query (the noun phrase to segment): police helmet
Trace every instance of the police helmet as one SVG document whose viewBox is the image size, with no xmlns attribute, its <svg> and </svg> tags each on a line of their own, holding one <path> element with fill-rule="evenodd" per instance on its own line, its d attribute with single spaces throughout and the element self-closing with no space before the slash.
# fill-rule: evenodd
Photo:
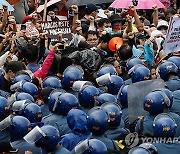
<svg viewBox="0 0 180 154">
<path fill-rule="evenodd" d="M 88 123 L 88 127 L 89 131 L 93 133 L 95 135 L 102 135 L 108 130 L 109 124 L 109 116 L 107 112 L 103 110 L 99 107 L 95 107 L 93 108 L 90 110 L 89 110 L 87 119 Z"/>
<path fill-rule="evenodd" d="M 48 77 L 43 80 L 43 88 L 50 87 L 51 88 L 55 88 L 59 89 L 62 88 L 61 82 L 59 78 L 51 76 Z"/>
<path fill-rule="evenodd" d="M 162 114 L 157 115 L 154 120 L 153 123 L 154 132 L 154 136 L 159 137 L 174 137 L 176 133 L 177 124 L 176 123 L 174 119 L 169 114 L 165 113 L 160 113 Z"/>
</svg>

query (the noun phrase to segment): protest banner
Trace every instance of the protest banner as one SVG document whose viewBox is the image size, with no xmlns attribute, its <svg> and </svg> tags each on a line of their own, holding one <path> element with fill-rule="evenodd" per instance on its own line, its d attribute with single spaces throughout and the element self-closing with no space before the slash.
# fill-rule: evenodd
<svg viewBox="0 0 180 154">
<path fill-rule="evenodd" d="M 54 40 L 58 39 L 58 35 L 60 31 L 63 35 L 64 36 L 66 36 L 69 41 L 71 33 L 70 25 L 68 20 L 61 20 L 59 21 L 49 21 L 41 23 L 41 28 L 42 26 L 43 33 L 46 33 L 48 37 Z"/>
<path fill-rule="evenodd" d="M 164 47 L 164 53 L 166 54 L 174 52 L 180 51 L 180 23 L 179 25 L 180 21 L 180 17 L 178 16 L 173 16 L 171 19 L 169 26 L 168 32 L 166 36 L 166 39 Z"/>
</svg>

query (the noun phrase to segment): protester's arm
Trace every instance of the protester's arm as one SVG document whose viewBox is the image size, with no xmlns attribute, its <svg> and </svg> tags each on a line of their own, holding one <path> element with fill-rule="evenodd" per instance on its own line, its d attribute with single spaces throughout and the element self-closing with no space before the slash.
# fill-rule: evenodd
<svg viewBox="0 0 180 154">
<path fill-rule="evenodd" d="M 95 28 L 94 22 L 95 20 L 93 16 L 90 16 L 89 19 L 90 22 L 89 31 L 92 30 L 92 31 L 96 31 L 96 26 Z"/>
<path fill-rule="evenodd" d="M 56 50 L 57 52 L 58 47 L 60 44 L 58 43 L 54 46 L 50 45 L 50 50 L 46 58 L 43 63 L 41 68 L 39 68 L 35 73 L 34 71 L 34 76 L 40 78 L 40 79 L 44 79 L 47 75 L 50 69 L 53 62 L 53 61 L 55 54 Z"/>
<path fill-rule="evenodd" d="M 17 30 L 16 21 L 14 19 L 11 24 L 12 24 L 13 28 L 13 32 L 17 32 Z"/>
<path fill-rule="evenodd" d="M 81 25 L 79 24 L 81 23 L 78 19 L 78 6 L 74 5 L 72 5 L 71 8 L 74 12 L 73 20 L 72 25 L 72 32 L 75 33 L 76 33 L 76 28 Z"/>
<path fill-rule="evenodd" d="M 74 26 L 76 21 L 77 19 L 78 21 L 78 6 L 74 5 L 71 6 L 71 7 L 74 12 L 74 14 L 72 26 Z"/>
<path fill-rule="evenodd" d="M 9 8 L 5 5 L 3 5 L 3 10 L 4 10 L 2 22 L 0 25 L 0 31 L 2 31 L 3 30 L 5 26 L 7 21 L 8 14 L 7 9 Z"/>
<path fill-rule="evenodd" d="M 6 33 L 4 38 L 0 44 L 0 52 L 1 52 L 3 48 L 7 41 L 9 41 L 10 37 L 10 33 Z"/>
<path fill-rule="evenodd" d="M 155 5 L 152 7 L 154 11 L 153 22 L 156 27 L 158 23 L 158 7 Z"/>
<path fill-rule="evenodd" d="M 0 67 L 2 67 L 6 61 L 7 56 L 8 58 L 9 51 L 7 51 L 7 52 L 3 54 L 0 58 Z"/>
<path fill-rule="evenodd" d="M 128 33 L 131 32 L 132 32 L 132 17 L 130 15 L 127 19 L 128 24 L 123 34 L 123 37 L 126 38 L 128 37 Z"/>
<path fill-rule="evenodd" d="M 150 38 L 151 36 L 151 30 L 149 26 L 144 26 L 144 30 L 149 36 Z"/>
<path fill-rule="evenodd" d="M 129 32 L 128 35 L 128 46 L 129 44 L 132 48 L 134 44 L 135 47 L 136 46 L 135 39 L 135 34 L 133 32 Z"/>
<path fill-rule="evenodd" d="M 135 7 L 133 5 L 131 6 L 130 7 L 130 8 L 134 15 L 135 23 L 135 24 L 138 29 L 141 25 L 142 24 L 136 11 Z"/>
</svg>

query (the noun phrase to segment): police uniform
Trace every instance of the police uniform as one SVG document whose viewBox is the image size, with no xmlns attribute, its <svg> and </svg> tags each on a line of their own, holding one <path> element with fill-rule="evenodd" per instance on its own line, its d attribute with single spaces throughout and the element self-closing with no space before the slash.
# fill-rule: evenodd
<svg viewBox="0 0 180 154">
<path fill-rule="evenodd" d="M 53 153 L 56 154 L 70 154 L 70 150 L 69 152 L 68 150 L 64 148 L 60 145 L 60 147 L 59 145 Z"/>
<path fill-rule="evenodd" d="M 70 128 L 68 126 L 66 116 L 59 115 L 57 114 L 52 113 L 48 115 L 44 117 L 43 117 L 42 121 L 44 124 L 48 124 L 53 126 L 57 128 L 59 132 L 60 136 L 64 135 L 71 132 Z"/>
<path fill-rule="evenodd" d="M 125 86 L 126 85 L 128 85 L 132 84 L 132 79 L 130 78 L 124 81 Z"/>
<path fill-rule="evenodd" d="M 103 142 L 106 146 L 108 150 L 108 153 L 113 153 L 113 151 L 120 152 L 121 150 L 117 143 L 115 141 L 105 137 L 102 135 L 98 136 L 94 136 L 94 135 L 91 137 L 99 140 Z"/>
<path fill-rule="evenodd" d="M 43 104 L 40 106 L 42 113 L 42 114 L 44 117 L 50 114 L 49 108 L 47 104 Z"/>
<path fill-rule="evenodd" d="M 71 89 L 67 90 L 67 92 L 73 94 L 77 99 L 78 97 L 78 92 Z"/>
<path fill-rule="evenodd" d="M 62 140 L 60 142 L 64 148 L 68 149 L 69 151 L 73 150 L 76 145 L 82 141 L 87 139 L 91 137 L 91 133 L 82 134 L 80 133 L 75 133 L 77 134 L 73 133 L 68 133 L 70 134 L 67 134 L 63 136 L 62 135 Z"/>
<path fill-rule="evenodd" d="M 136 132 L 138 132 L 140 134 L 147 136 L 154 136 L 153 122 L 155 117 L 157 116 L 153 115 L 148 115 L 150 116 L 146 116 L 143 120 L 139 120 L 137 123 L 136 128 Z M 172 112 L 166 112 L 171 116 L 172 116 L 176 123 L 178 127 L 177 126 L 176 132 L 176 136 L 180 136 L 180 116 Z"/>
<path fill-rule="evenodd" d="M 180 90 L 176 90 L 178 91 L 174 91 L 173 94 L 173 103 L 171 108 L 170 111 L 175 113 L 179 115 L 180 115 Z"/>
<path fill-rule="evenodd" d="M 169 89 L 171 91 L 175 91 L 179 89 L 180 89 L 180 80 L 178 76 L 174 76 L 172 77 L 167 81 L 165 83 Z"/>
<path fill-rule="evenodd" d="M 119 140 L 123 138 L 123 137 L 129 133 L 131 132 L 127 129 L 125 128 L 121 128 L 120 126 L 114 129 L 111 129 L 107 130 L 105 134 L 106 134 L 107 138 L 114 140 Z"/>
<path fill-rule="evenodd" d="M 165 153 L 169 154 L 171 153 L 174 154 L 180 154 L 180 143 L 179 142 L 175 142 L 173 143 L 153 143 L 153 144 L 157 149 L 158 154 L 167 154 Z"/>
<path fill-rule="evenodd" d="M 121 110 L 122 112 L 122 118 L 125 124 L 125 127 L 128 128 L 129 128 L 129 121 L 128 112 L 128 108 L 125 108 Z"/>
<path fill-rule="evenodd" d="M 66 148 L 62 147 L 59 143 L 59 145 L 57 145 L 56 149 L 52 152 L 47 152 L 46 150 L 42 149 L 41 148 L 41 153 L 44 154 L 70 154 L 70 150 L 69 152 Z"/>
<path fill-rule="evenodd" d="M 22 140 L 16 140 L 18 141 L 11 142 L 11 146 L 15 149 L 18 149 L 18 152 L 16 153 L 20 154 L 24 154 L 26 150 L 27 151 L 30 151 L 35 154 L 41 154 L 41 148 L 39 148 L 35 146 L 32 144 L 27 143 L 25 140 L 21 139 Z"/>
<path fill-rule="evenodd" d="M 4 140 L 9 141 L 10 141 L 10 134 L 8 129 L 4 129 L 6 130 L 0 131 L 0 141 Z"/>
</svg>

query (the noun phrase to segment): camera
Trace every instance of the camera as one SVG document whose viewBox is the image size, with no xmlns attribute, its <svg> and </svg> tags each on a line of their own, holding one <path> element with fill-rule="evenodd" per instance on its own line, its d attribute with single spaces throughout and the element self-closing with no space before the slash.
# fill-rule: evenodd
<svg viewBox="0 0 180 154">
<path fill-rule="evenodd" d="M 62 42 L 56 41 L 52 41 L 51 43 L 53 46 L 57 44 L 57 43 L 61 43 L 60 44 L 58 47 L 58 49 L 63 50 L 65 47 L 65 42 L 63 40 Z"/>
</svg>

